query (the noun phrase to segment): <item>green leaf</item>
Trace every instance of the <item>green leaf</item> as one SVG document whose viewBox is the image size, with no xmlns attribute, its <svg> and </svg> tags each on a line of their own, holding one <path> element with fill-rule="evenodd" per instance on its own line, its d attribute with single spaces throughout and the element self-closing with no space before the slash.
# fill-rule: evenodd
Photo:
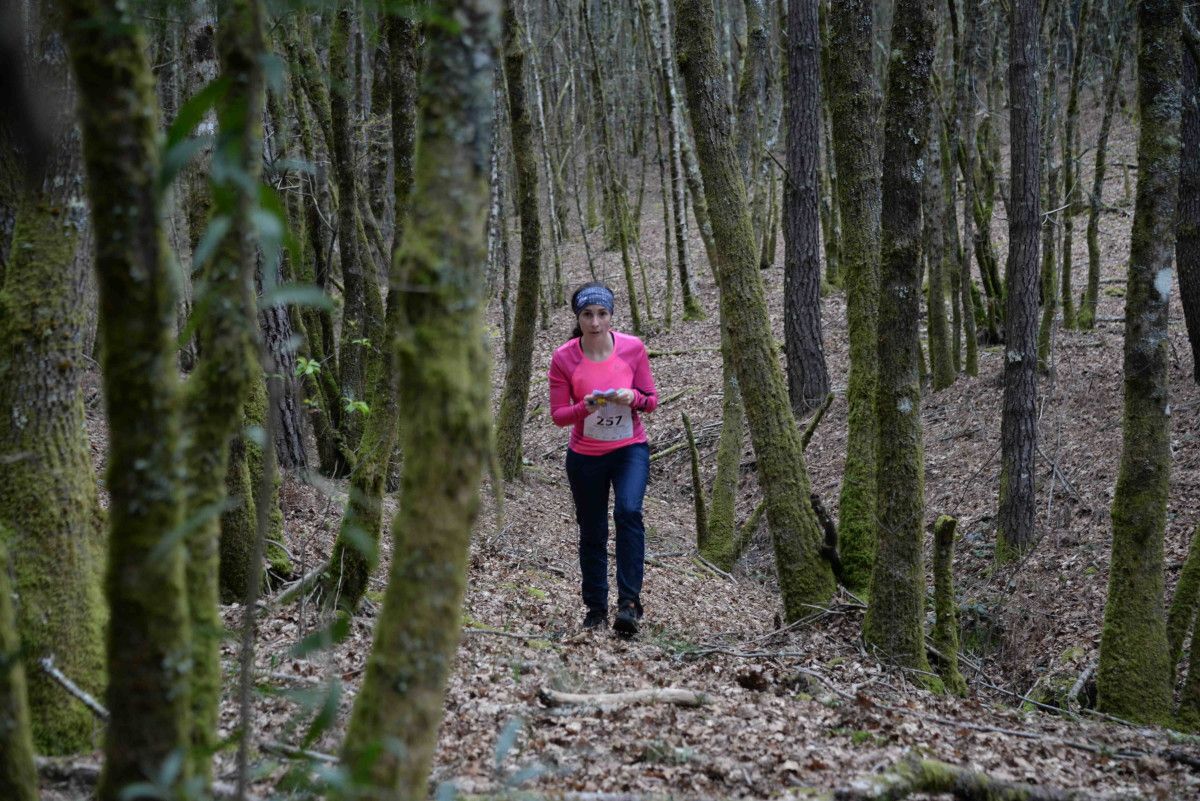
<svg viewBox="0 0 1200 801">
<path fill-rule="evenodd" d="M 269 289 L 264 289 L 261 299 L 260 305 L 264 308 L 287 305 L 311 307 L 332 311 L 333 307 L 332 299 L 319 287 L 313 284 L 286 283 L 277 285 Z"/>
<path fill-rule="evenodd" d="M 214 254 L 232 227 L 232 219 L 226 215 L 220 215 L 212 218 L 193 253 L 193 273 L 199 270 Z"/>
<path fill-rule="evenodd" d="M 220 76 L 209 83 L 198 92 L 181 107 L 167 132 L 166 146 L 168 150 L 181 142 L 193 132 L 208 111 L 212 109 L 228 88 L 228 77 Z"/>
<path fill-rule="evenodd" d="M 341 698 L 341 686 L 339 681 L 335 678 L 330 685 L 319 710 L 307 729 L 302 741 L 301 748 L 307 749 L 321 737 L 336 722 Z"/>
<path fill-rule="evenodd" d="M 159 183 L 160 189 L 165 189 L 174 181 L 180 171 L 201 151 L 212 144 L 213 137 L 205 135 L 185 139 L 164 149 L 163 160 L 160 170 Z"/>
<path fill-rule="evenodd" d="M 328 648 L 346 639 L 350 632 L 350 618 L 344 614 L 338 614 L 327 628 L 319 630 L 305 637 L 290 650 L 290 657 L 299 658 L 311 653 Z"/>
</svg>

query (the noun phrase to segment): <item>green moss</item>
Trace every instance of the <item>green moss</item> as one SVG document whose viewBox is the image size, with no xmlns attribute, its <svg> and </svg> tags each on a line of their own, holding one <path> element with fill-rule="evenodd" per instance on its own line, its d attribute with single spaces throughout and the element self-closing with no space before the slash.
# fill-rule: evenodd
<svg viewBox="0 0 1200 801">
<path fill-rule="evenodd" d="M 8 556 L 3 544 L 9 533 L 0 524 L 0 796 L 11 801 L 35 801 L 38 797 L 38 781 L 35 764 L 25 672 L 20 655 L 21 645 L 11 601 L 13 593 L 8 580 L 9 566 Z"/>
</svg>

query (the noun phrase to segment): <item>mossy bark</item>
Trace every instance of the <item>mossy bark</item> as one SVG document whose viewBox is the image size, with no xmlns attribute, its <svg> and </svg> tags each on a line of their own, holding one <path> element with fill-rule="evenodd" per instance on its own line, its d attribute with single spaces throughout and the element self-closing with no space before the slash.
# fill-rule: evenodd
<svg viewBox="0 0 1200 801">
<path fill-rule="evenodd" d="M 29 665 L 47 656 L 89 692 L 100 693 L 105 684 L 103 642 L 104 610 L 100 581 L 104 547 L 103 524 L 85 426 L 83 378 L 87 368 L 84 338 L 88 264 L 78 233 L 86 224 L 78 140 L 68 115 L 72 98 L 53 5 L 37 4 L 30 29 L 32 79 L 49 107 L 49 149 L 40 165 L 0 133 L 0 147 L 11 147 L 15 216 L 10 252 L 0 289 L 0 486 L 0 542 L 12 556 L 16 624 Z M 60 754 L 92 750 L 98 729 L 88 709 L 70 699 L 40 670 L 32 669 L 27 677 L 34 743 L 40 754 Z"/>
<path fill-rule="evenodd" d="M 215 746 L 220 684 L 220 641 L 223 629 L 217 605 L 226 577 L 219 575 L 228 540 L 239 536 L 240 530 L 226 531 L 218 512 L 226 501 L 226 478 L 230 439 L 240 432 L 244 404 L 258 371 L 252 344 L 256 322 L 253 281 L 257 248 L 250 222 L 261 163 L 265 81 L 260 60 L 265 46 L 261 8 L 255 0 L 232 0 L 221 5 L 217 15 L 219 62 L 229 88 L 217 104 L 218 134 L 213 153 L 212 224 L 227 223 L 230 229 L 211 260 L 205 265 L 196 293 L 198 307 L 204 310 L 196 332 L 200 356 L 187 386 L 185 400 L 185 519 L 191 524 L 186 538 L 188 601 L 192 637 L 191 730 L 193 769 L 207 780 L 211 771 L 211 753 Z M 230 499 L 235 504 L 244 500 L 235 496 Z"/>
<path fill-rule="evenodd" d="M 1047 375 L 1050 371 L 1053 345 L 1052 337 L 1057 308 L 1058 282 L 1056 251 L 1058 228 L 1055 214 L 1047 213 L 1042 224 L 1042 246 L 1040 280 L 1040 295 L 1042 302 L 1041 316 L 1037 336 L 1037 366 L 1039 372 Z M 1058 209 L 1061 166 L 1056 162 L 1048 165 L 1046 182 L 1045 209 Z M 1053 146 L 1052 140 L 1046 144 Z M 1047 162 L 1053 158 L 1048 156 Z"/>
<path fill-rule="evenodd" d="M 735 516 L 738 486 L 740 478 L 740 464 L 746 428 L 744 404 L 734 361 L 732 341 L 722 312 L 721 316 L 722 324 L 721 340 L 723 391 L 721 428 L 718 440 L 715 473 L 708 516 L 707 535 L 698 545 L 702 555 L 723 569 L 730 570 L 739 558 L 741 550 L 737 535 Z"/>
<path fill-rule="evenodd" d="M 1139 1 L 1138 110 L 1141 123 L 1138 145 L 1139 172 L 1127 282 L 1124 364 L 1123 450 L 1112 507 L 1113 544 L 1098 673 L 1098 709 L 1133 720 L 1162 721 L 1170 714 L 1171 675 L 1163 600 L 1163 539 L 1168 498 L 1170 461 L 1168 305 L 1172 270 L 1172 236 L 1178 196 L 1180 141 L 1180 50 L 1181 0 L 1143 0 Z"/>
<path fill-rule="evenodd" d="M 376 375 L 371 398 L 372 414 L 368 417 L 350 486 L 349 497 L 324 584 L 326 599 L 353 613 L 367 590 L 369 575 L 376 562 L 382 521 L 382 500 L 395 447 L 399 438 L 401 371 L 397 353 L 405 280 L 400 252 L 403 245 L 413 181 L 413 156 L 416 127 L 416 97 L 418 65 L 418 29 L 415 21 L 401 15 L 388 16 L 385 26 L 389 44 L 392 149 L 395 167 L 393 185 L 394 231 L 381 365 Z"/>
<path fill-rule="evenodd" d="M 1200 66 L 1195 49 L 1188 47 L 1183 54 L 1183 93 L 1181 158 L 1178 224 L 1175 252 L 1179 273 L 1180 295 L 1193 361 L 1193 379 L 1200 383 Z"/>
<path fill-rule="evenodd" d="M 843 283 L 846 288 L 850 362 L 848 383 L 849 425 L 846 463 L 840 492 L 839 513 L 839 544 L 848 584 L 852 590 L 862 590 L 869 584 L 875 549 L 877 428 L 875 398 L 879 372 L 877 333 L 878 323 L 881 192 L 880 175 L 879 95 L 873 62 L 874 24 L 873 4 L 867 0 L 848 0 L 833 4 L 830 17 L 831 26 L 829 95 L 832 113 L 833 140 L 838 176 L 838 197 L 843 229 L 840 257 Z"/>
<path fill-rule="evenodd" d="M 1009 207 L 1009 250 L 1006 268 L 1006 338 L 1004 368 L 1004 395 L 1001 426 L 1001 474 L 997 521 L 997 556 L 1003 559 L 1026 552 L 1034 544 L 1035 506 L 1035 463 L 1037 444 L 1037 408 L 1036 343 L 1040 179 L 1039 112 L 1037 101 L 1037 75 L 1040 63 L 1038 31 L 1040 21 L 1037 0 L 1015 0 L 1009 46 L 1011 189 Z"/>
<path fill-rule="evenodd" d="M 964 275 L 962 268 L 963 261 L 962 248 L 958 228 L 957 195 L 952 146 L 954 136 L 949 124 L 942 126 L 939 136 L 945 206 L 944 226 L 945 248 L 951 263 L 950 274 L 952 309 L 952 354 L 956 370 L 960 369 L 969 376 L 975 376 L 979 374 L 977 332 L 971 295 L 971 283 L 969 271 Z"/>
<path fill-rule="evenodd" d="M 127 785 L 161 775 L 165 760 L 187 749 L 190 743 L 188 675 L 191 656 L 182 544 L 163 536 L 182 524 L 177 368 L 174 349 L 175 291 L 160 224 L 159 157 L 154 85 L 143 38 L 129 11 L 113 0 L 62 0 L 64 28 L 79 93 L 79 112 L 95 233 L 105 394 L 110 436 L 108 475 L 110 532 L 106 586 L 109 603 L 107 706 L 111 714 L 105 738 L 105 763 L 98 790 L 100 801 L 117 801 Z"/>
<path fill-rule="evenodd" d="M 419 137 L 411 217 L 401 257 L 405 273 L 400 361 L 406 386 L 404 440 L 406 459 L 399 510 L 395 523 L 392 569 L 362 687 L 355 704 L 342 754 L 360 799 L 423 800 L 459 633 L 471 526 L 478 511 L 478 485 L 488 459 L 491 424 L 488 408 L 489 367 L 482 329 L 486 216 L 488 211 L 488 171 L 492 99 L 492 50 L 498 35 L 498 8 L 489 0 L 433 4 L 434 15 L 454 14 L 457 28 L 429 27 L 426 66 L 421 80 Z"/>
<path fill-rule="evenodd" d="M 961 696 L 966 694 L 967 686 L 958 666 L 958 651 L 959 647 L 957 607 L 953 581 L 953 554 L 957 520 L 951 516 L 940 515 L 934 525 L 934 584 L 935 622 L 931 638 L 938 653 L 937 670 L 949 692 Z"/>
<path fill-rule="evenodd" d="M 502 475 L 505 480 L 518 479 L 522 473 L 522 441 L 530 387 L 541 265 L 541 227 L 539 217 L 537 162 L 534 150 L 532 121 L 525 91 L 525 55 L 514 0 L 504 0 L 504 32 L 503 50 L 516 189 L 515 197 L 520 224 L 521 256 L 518 277 L 517 297 L 496 431 L 496 447 Z"/>
<path fill-rule="evenodd" d="M 682 419 L 688 446 L 690 458 L 697 550 L 708 558 L 704 551 L 708 536 L 708 521 L 706 497 L 701 476 L 699 455 L 689 417 L 684 412 Z"/>
<path fill-rule="evenodd" d="M 34 759 L 34 752 L 21 638 L 18 634 L 12 600 L 15 589 L 9 580 L 10 565 L 8 555 L 3 544 L 9 534 L 0 523 L 0 796 L 9 801 L 35 801 L 38 797 L 38 780 Z"/>
<path fill-rule="evenodd" d="M 768 317 L 745 187 L 739 174 L 730 123 L 731 103 L 724 85 L 712 23 L 713 11 L 711 0 L 676 0 L 676 46 L 696 136 L 696 149 L 714 230 L 723 322 L 728 328 L 739 385 L 756 389 L 743 399 L 767 505 L 785 614 L 789 621 L 798 619 L 809 611 L 809 604 L 827 602 L 834 589 L 832 571 L 820 554 L 821 529 L 808 499 L 809 485 L 797 424 L 790 408 Z"/>
<path fill-rule="evenodd" d="M 879 375 L 876 404 L 879 437 L 877 455 L 877 547 L 871 575 L 870 602 L 863 624 L 863 638 L 893 662 L 911 668 L 928 671 L 924 639 L 925 578 L 923 555 L 924 527 L 924 468 L 918 321 L 920 309 L 921 187 L 924 177 L 923 159 L 930 125 L 935 29 L 933 0 L 898 0 L 895 10 L 884 114 L 878 359 Z"/>
<path fill-rule="evenodd" d="M 1099 223 L 1103 202 L 1103 190 L 1107 168 L 1107 146 L 1116 107 L 1117 91 L 1123 71 L 1129 36 L 1122 25 L 1114 46 L 1113 61 L 1103 83 L 1104 109 L 1101 125 L 1097 140 L 1092 187 L 1090 197 L 1087 229 L 1088 259 L 1088 274 L 1086 287 L 1077 321 L 1080 328 L 1087 330 L 1094 329 L 1100 282 L 1100 260 Z"/>
</svg>

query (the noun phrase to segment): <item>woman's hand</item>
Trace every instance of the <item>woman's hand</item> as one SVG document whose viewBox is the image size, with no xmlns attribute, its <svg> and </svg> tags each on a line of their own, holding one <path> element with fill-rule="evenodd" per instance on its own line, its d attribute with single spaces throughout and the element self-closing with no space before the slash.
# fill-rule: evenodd
<svg viewBox="0 0 1200 801">
<path fill-rule="evenodd" d="M 594 411 L 597 406 L 597 399 L 594 393 L 589 393 L 582 398 L 589 412 Z"/>
<path fill-rule="evenodd" d="M 616 391 L 615 401 L 626 406 L 632 406 L 635 399 L 635 395 L 633 389 L 623 388 Z"/>
</svg>

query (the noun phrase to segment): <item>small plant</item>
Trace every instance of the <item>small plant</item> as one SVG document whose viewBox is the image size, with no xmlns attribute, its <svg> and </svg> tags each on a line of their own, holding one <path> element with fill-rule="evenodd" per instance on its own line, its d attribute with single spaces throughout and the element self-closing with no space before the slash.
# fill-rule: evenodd
<svg viewBox="0 0 1200 801">
<path fill-rule="evenodd" d="M 357 413 L 365 416 L 369 416 L 371 411 L 369 406 L 365 401 L 357 400 L 346 397 L 344 399 L 344 411 L 349 414 L 353 414 Z"/>
<path fill-rule="evenodd" d="M 319 374 L 321 367 L 320 362 L 315 360 L 300 356 L 297 359 L 294 371 L 296 377 L 309 377 Z"/>
</svg>

